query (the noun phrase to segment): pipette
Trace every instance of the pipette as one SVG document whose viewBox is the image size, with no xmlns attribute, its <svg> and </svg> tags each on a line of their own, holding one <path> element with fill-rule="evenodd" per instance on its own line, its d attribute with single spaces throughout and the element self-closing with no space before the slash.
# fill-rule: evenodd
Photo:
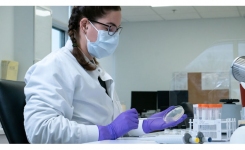
<svg viewBox="0 0 245 150">
<path fill-rule="evenodd" d="M 193 137 L 188 133 L 183 134 L 185 135 L 160 135 L 153 137 L 147 137 L 137 138 L 140 140 L 147 140 L 154 141 L 158 143 L 165 144 L 194 144 L 199 143 L 200 139 L 197 137 Z"/>
<path fill-rule="evenodd" d="M 200 139 L 200 142 L 198 143 L 203 144 L 205 142 L 211 142 L 212 140 L 212 138 L 210 137 L 205 137 L 203 133 L 202 132 L 198 132 L 196 136 L 197 137 Z"/>
</svg>

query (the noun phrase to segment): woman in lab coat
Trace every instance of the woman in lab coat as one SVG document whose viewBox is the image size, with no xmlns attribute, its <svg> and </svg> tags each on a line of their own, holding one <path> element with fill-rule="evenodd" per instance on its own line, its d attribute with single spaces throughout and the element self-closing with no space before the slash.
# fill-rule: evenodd
<svg viewBox="0 0 245 150">
<path fill-rule="evenodd" d="M 120 103 L 116 94 L 114 82 L 110 75 L 101 68 L 95 58 L 102 58 L 111 55 L 115 50 L 119 41 L 119 35 L 122 27 L 120 27 L 121 21 L 121 8 L 116 6 L 83 6 L 73 7 L 71 16 L 69 20 L 69 28 L 68 33 L 70 37 L 65 46 L 59 50 L 51 53 L 41 60 L 29 68 L 25 76 L 26 85 L 24 90 L 26 97 L 26 105 L 24 109 L 24 124 L 27 137 L 30 143 L 82 143 L 103 140 L 113 140 L 126 134 L 139 135 L 177 125 L 185 119 L 185 115 L 180 119 L 174 123 L 168 124 L 163 121 L 161 117 L 174 108 L 172 107 L 162 112 L 155 114 L 151 118 L 144 121 L 138 119 L 138 114 L 136 110 L 132 109 L 122 112 Z"/>
</svg>

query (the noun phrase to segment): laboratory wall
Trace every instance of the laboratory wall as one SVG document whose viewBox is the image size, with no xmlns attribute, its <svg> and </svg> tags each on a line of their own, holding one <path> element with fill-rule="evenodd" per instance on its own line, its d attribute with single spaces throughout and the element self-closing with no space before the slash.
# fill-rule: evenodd
<svg viewBox="0 0 245 150">
<path fill-rule="evenodd" d="M 19 64 L 18 78 L 19 82 L 24 80 L 24 75 L 28 68 L 33 64 L 34 56 L 34 31 L 35 21 L 33 20 L 34 16 L 34 6 L 0 6 L 0 17 L 1 21 L 0 26 L 0 32 L 1 36 L 0 45 L 0 61 L 5 59 L 10 60 L 16 60 L 14 61 L 22 60 Z M 52 17 L 56 26 L 63 29 L 67 29 L 68 23 L 68 6 L 45 6 L 46 8 L 50 8 L 53 13 Z M 46 44 L 41 47 L 46 47 L 51 44 L 47 42 Z M 1 70 L 1 64 L 0 67 Z"/>
<path fill-rule="evenodd" d="M 66 30 L 68 29 L 69 13 L 69 7 L 67 6 L 50 6 L 50 8 L 52 11 L 52 20 L 53 26 L 57 27 L 61 29 Z"/>
<path fill-rule="evenodd" d="M 23 81 L 24 79 L 25 74 L 29 67 L 34 63 L 35 57 L 35 45 L 38 43 L 35 43 L 36 38 L 35 33 L 35 11 L 34 7 L 27 6 L 21 7 L 23 6 L 18 6 L 14 7 L 14 15 L 11 17 L 14 18 L 14 29 L 13 27 L 14 34 L 13 43 L 14 47 L 14 51 L 13 53 L 14 57 L 13 59 L 18 62 L 19 62 L 17 80 L 19 81 Z M 43 47 L 48 47 L 45 45 L 43 45 Z"/>
<path fill-rule="evenodd" d="M 0 36 L 1 34 L 0 43 L 0 61 L 3 60 L 13 60 L 13 55 L 14 47 L 13 43 L 14 35 L 13 26 L 14 28 L 14 20 L 13 16 L 14 10 L 13 12 L 13 7 L 0 6 L 0 21 L 1 19 L 0 28 Z M 1 64 L 0 66 L 0 71 L 1 69 Z M 0 76 L 1 78 L 1 73 Z"/>
<path fill-rule="evenodd" d="M 115 54 L 116 90 L 121 101 L 124 101 L 128 109 L 130 108 L 131 98 L 131 91 L 147 91 L 166 90 L 170 90 L 173 79 L 173 73 L 178 72 L 185 71 L 185 68 L 196 58 L 207 49 L 214 46 L 218 43 L 237 42 L 237 40 L 245 40 L 245 18 L 222 18 L 220 19 L 205 19 L 183 20 L 139 22 L 129 22 L 122 23 L 123 29 L 120 36 L 120 42 Z M 237 47 L 234 45 L 234 59 L 237 54 Z M 205 66 L 212 66 L 212 64 L 207 61 Z M 238 82 L 234 84 L 239 88 Z M 221 50 L 220 55 L 223 55 Z M 220 66 L 222 69 L 222 64 Z"/>
</svg>

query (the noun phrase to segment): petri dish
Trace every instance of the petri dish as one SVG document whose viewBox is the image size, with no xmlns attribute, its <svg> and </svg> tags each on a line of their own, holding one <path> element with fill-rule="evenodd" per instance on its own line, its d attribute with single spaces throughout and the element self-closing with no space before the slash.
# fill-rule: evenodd
<svg viewBox="0 0 245 150">
<path fill-rule="evenodd" d="M 168 113 L 167 114 L 163 119 L 166 123 L 177 121 L 180 117 L 181 118 L 184 113 L 184 110 L 182 106 L 176 106 L 176 108 L 172 110 Z"/>
</svg>

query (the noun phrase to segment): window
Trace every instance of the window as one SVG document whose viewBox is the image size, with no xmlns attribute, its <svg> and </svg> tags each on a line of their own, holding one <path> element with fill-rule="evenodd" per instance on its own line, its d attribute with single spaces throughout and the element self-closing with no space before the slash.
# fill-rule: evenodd
<svg viewBox="0 0 245 150">
<path fill-rule="evenodd" d="M 54 27 L 52 27 L 52 51 L 56 51 L 57 50 L 65 45 L 65 31 Z"/>
</svg>

